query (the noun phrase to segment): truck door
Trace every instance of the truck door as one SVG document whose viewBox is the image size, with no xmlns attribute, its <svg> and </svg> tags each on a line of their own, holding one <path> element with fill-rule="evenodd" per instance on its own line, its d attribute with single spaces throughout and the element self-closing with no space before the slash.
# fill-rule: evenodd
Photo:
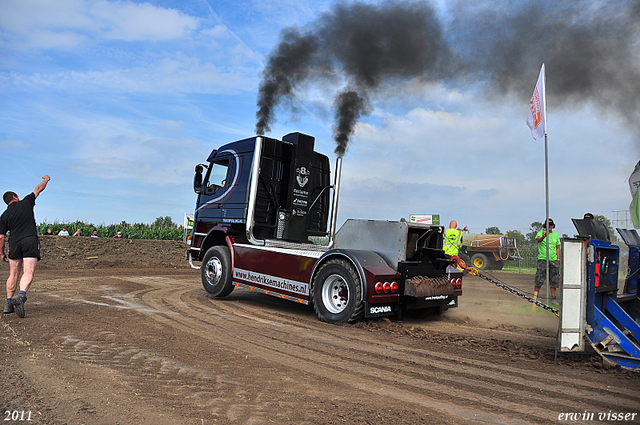
<svg viewBox="0 0 640 425">
<path fill-rule="evenodd" d="M 246 204 L 246 190 L 238 190 L 242 160 L 241 156 L 233 150 L 225 150 L 217 154 L 210 162 L 209 168 L 203 182 L 202 189 L 199 200 L 198 217 L 212 223 L 226 224 L 233 223 L 243 223 Z"/>
</svg>

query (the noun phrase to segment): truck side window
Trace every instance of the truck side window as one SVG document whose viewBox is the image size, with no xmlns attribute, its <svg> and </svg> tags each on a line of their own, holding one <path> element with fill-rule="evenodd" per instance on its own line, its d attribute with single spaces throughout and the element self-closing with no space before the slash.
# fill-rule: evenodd
<svg viewBox="0 0 640 425">
<path fill-rule="evenodd" d="M 226 183 L 229 160 L 227 159 L 220 159 L 213 163 L 210 168 L 210 172 L 206 184 L 205 189 L 207 193 L 213 193 L 217 191 L 220 187 L 224 187 Z"/>
</svg>

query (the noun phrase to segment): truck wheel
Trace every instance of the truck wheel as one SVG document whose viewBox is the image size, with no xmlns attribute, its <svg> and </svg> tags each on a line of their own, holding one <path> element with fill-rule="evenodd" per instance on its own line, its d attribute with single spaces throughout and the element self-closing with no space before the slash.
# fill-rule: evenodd
<svg viewBox="0 0 640 425">
<path fill-rule="evenodd" d="M 488 257 L 486 255 L 479 253 L 475 253 L 471 258 L 472 263 L 473 267 L 479 270 L 485 270 L 490 266 L 490 262 Z"/>
<path fill-rule="evenodd" d="M 201 274 L 203 286 L 207 293 L 216 297 L 223 297 L 228 295 L 233 291 L 234 287 L 232 282 L 231 269 L 231 265 L 229 248 L 224 246 L 213 246 L 207 250 L 202 262 L 201 270 Z"/>
<path fill-rule="evenodd" d="M 498 261 L 494 261 L 494 269 L 497 270 L 502 270 L 504 266 L 504 261 L 502 260 Z"/>
<path fill-rule="evenodd" d="M 461 253 L 459 255 L 460 260 L 464 263 L 464 265 L 468 267 L 472 267 L 472 263 L 471 259 L 467 254 Z M 463 272 L 464 274 L 468 274 L 468 270 L 464 269 Z"/>
<path fill-rule="evenodd" d="M 317 315 L 320 320 L 331 323 L 338 323 L 353 322 L 359 319 L 364 310 L 364 304 L 361 298 L 362 292 L 359 276 L 351 264 L 344 260 L 337 259 L 329 261 L 321 267 L 313 282 L 313 304 Z"/>
</svg>

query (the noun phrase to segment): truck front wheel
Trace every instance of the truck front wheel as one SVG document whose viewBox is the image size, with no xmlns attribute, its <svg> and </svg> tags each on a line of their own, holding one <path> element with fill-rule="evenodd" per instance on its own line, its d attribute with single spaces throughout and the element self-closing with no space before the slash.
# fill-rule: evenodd
<svg viewBox="0 0 640 425">
<path fill-rule="evenodd" d="M 331 323 L 337 323 L 354 322 L 362 316 L 364 309 L 364 304 L 362 300 L 362 290 L 359 277 L 353 266 L 345 260 L 338 259 L 329 261 L 321 267 L 314 280 L 313 287 L 313 304 L 317 315 L 320 320 Z"/>
<path fill-rule="evenodd" d="M 223 297 L 228 295 L 233 291 L 234 287 L 232 282 L 231 269 L 231 265 L 229 248 L 225 246 L 213 246 L 207 250 L 202 262 L 201 271 L 201 276 L 204 289 L 211 295 L 217 297 Z"/>
</svg>

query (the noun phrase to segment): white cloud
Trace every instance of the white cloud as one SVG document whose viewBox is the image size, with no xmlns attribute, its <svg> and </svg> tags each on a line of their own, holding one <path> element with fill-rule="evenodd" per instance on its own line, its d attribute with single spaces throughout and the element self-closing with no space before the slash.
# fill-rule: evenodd
<svg viewBox="0 0 640 425">
<path fill-rule="evenodd" d="M 173 131 L 177 131 L 181 130 L 184 126 L 184 121 L 163 120 L 160 124 L 162 127 L 173 132 Z"/>
<path fill-rule="evenodd" d="M 222 39 L 224 38 L 229 39 L 233 38 L 233 35 L 225 25 L 216 25 L 212 27 L 204 29 L 199 34 L 210 37 L 214 39 Z"/>
<path fill-rule="evenodd" d="M 147 3 L 137 4 L 126 1 L 113 2 L 103 1 L 95 1 L 88 4 L 88 11 L 94 22 L 98 24 L 100 36 L 105 38 L 129 41 L 158 41 L 184 37 L 198 27 L 198 19 L 184 14 L 178 11 L 153 6 Z"/>
<path fill-rule="evenodd" d="M 304 24 L 317 18 L 319 13 L 327 9 L 329 2 L 320 0 L 314 1 L 288 0 L 280 1 L 251 0 L 237 3 L 244 3 L 243 9 L 247 14 L 251 13 L 257 16 L 261 16 L 264 20 L 279 22 L 281 26 L 286 26 Z"/>
<path fill-rule="evenodd" d="M 178 139 L 155 139 L 143 134 L 132 132 L 121 128 L 118 130 L 125 130 L 126 134 L 101 134 L 95 133 L 84 136 L 82 142 L 74 148 L 77 152 L 76 157 L 72 162 L 75 171 L 87 176 L 98 177 L 105 180 L 122 179 L 131 179 L 158 188 L 189 184 L 194 159 L 192 153 L 199 152 L 204 156 L 204 151 L 200 152 L 200 144 L 192 140 Z M 191 155 L 184 155 L 187 151 Z"/>
<path fill-rule="evenodd" d="M 201 58 L 186 56 L 179 52 L 173 55 L 162 58 L 156 63 L 145 64 L 145 66 L 126 69 L 112 69 L 103 71 L 85 70 L 69 70 L 53 73 L 36 72 L 29 75 L 15 72 L 0 73 L 0 86 L 5 90 L 49 90 L 70 93 L 97 92 L 126 93 L 230 93 L 253 89 L 257 84 L 257 76 L 252 68 L 219 68 L 213 63 L 202 62 Z"/>
<path fill-rule="evenodd" d="M 27 148 L 28 144 L 21 140 L 9 139 L 3 139 L 5 140 L 0 140 L 0 149 L 9 148 Z"/>
<path fill-rule="evenodd" d="M 186 37 L 199 26 L 199 19 L 176 10 L 157 7 L 147 3 L 139 4 L 127 1 L 83 0 L 21 0 L 0 2 L 0 28 L 4 34 L 5 46 L 12 46 L 16 48 L 67 48 L 79 45 L 89 37 L 98 41 L 105 40 L 142 41 L 162 41 Z M 10 38 L 14 41 L 11 44 L 5 42 Z M 14 37 L 23 41 L 19 43 L 15 42 Z"/>
</svg>

